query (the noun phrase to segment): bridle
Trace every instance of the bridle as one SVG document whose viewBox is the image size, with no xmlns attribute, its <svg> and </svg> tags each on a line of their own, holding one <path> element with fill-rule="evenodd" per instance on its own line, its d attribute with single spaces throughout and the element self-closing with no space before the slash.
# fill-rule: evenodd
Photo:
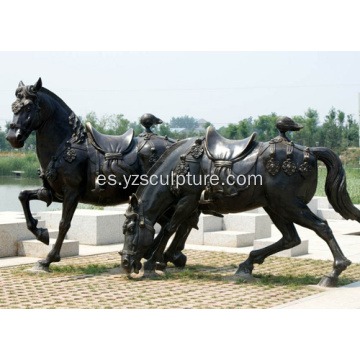
<svg viewBox="0 0 360 360">
<path fill-rule="evenodd" d="M 20 130 L 21 133 L 23 133 L 23 136 L 28 137 L 34 129 L 25 128 L 22 126 L 17 124 L 11 123 L 9 127 L 9 128 L 14 130 L 15 131 Z M 41 109 L 38 103 L 38 99 L 35 100 L 34 104 L 36 107 L 35 112 L 37 116 L 37 119 L 33 118 L 32 122 L 36 120 L 40 123 L 41 118 L 40 115 Z M 40 125 L 39 129 L 43 126 L 45 122 Z"/>
<path fill-rule="evenodd" d="M 127 213 L 127 216 L 135 216 L 139 223 L 139 229 L 138 233 L 140 233 L 140 228 L 145 228 L 151 232 L 154 237 L 155 231 L 155 230 L 150 220 L 145 216 L 144 217 L 143 205 L 141 200 L 139 200 L 139 214 L 135 213 L 136 212 Z M 137 253 L 134 249 L 136 245 L 136 244 L 132 243 L 131 245 L 131 249 L 129 250 L 125 249 L 119 252 L 120 256 L 127 255 L 133 256 L 137 255 Z"/>
</svg>

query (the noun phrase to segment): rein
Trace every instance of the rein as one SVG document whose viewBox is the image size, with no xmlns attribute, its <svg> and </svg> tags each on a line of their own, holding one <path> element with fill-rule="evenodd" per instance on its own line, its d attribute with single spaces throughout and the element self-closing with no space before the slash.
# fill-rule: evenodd
<svg viewBox="0 0 360 360">
<path fill-rule="evenodd" d="M 154 236 L 155 232 L 155 230 L 150 221 L 147 217 L 144 216 L 143 211 L 143 206 L 141 200 L 139 200 L 139 214 L 135 213 L 129 213 L 127 214 L 128 216 L 133 215 L 135 215 L 139 221 L 139 229 L 141 228 L 145 228 L 150 231 L 151 231 L 153 236 Z M 122 256 L 125 255 L 135 256 L 137 255 L 136 249 L 134 252 L 133 248 L 134 249 L 136 244 L 131 244 L 131 246 L 132 250 L 130 250 L 124 249 L 118 253 Z"/>
<path fill-rule="evenodd" d="M 144 216 L 143 205 L 141 200 L 139 200 L 139 208 L 140 206 L 139 215 L 139 227 L 141 228 L 145 228 L 152 232 L 153 236 L 155 234 L 155 230 L 148 218 L 147 218 Z"/>
</svg>

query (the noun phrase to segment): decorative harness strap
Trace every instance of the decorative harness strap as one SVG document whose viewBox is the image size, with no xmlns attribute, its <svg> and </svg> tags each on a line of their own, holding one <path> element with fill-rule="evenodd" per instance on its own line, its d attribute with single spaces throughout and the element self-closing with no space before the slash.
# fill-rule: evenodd
<svg viewBox="0 0 360 360">
<path fill-rule="evenodd" d="M 282 164 L 281 168 L 287 176 L 291 176 L 295 174 L 297 169 L 297 165 L 293 160 L 292 162 L 294 148 L 304 153 L 304 161 L 299 167 L 299 171 L 302 176 L 306 176 L 311 172 L 313 167 L 310 163 L 310 151 L 308 147 L 304 149 L 299 147 L 292 142 L 294 141 L 288 141 L 288 139 L 283 137 L 279 137 L 272 139 L 269 143 L 269 159 L 266 164 L 266 168 L 269 173 L 273 176 L 277 175 L 280 171 L 280 161 L 275 161 L 276 151 L 276 144 L 283 143 L 286 147 L 286 160 Z M 261 152 L 263 153 L 267 148 L 267 147 Z"/>
<path fill-rule="evenodd" d="M 180 189 L 178 186 L 177 177 L 182 176 L 186 176 L 190 169 L 188 162 L 195 163 L 200 166 L 200 159 L 204 152 L 203 143 L 204 137 L 200 137 L 195 140 L 195 142 L 187 153 L 180 156 L 180 160 L 176 167 L 172 173 L 172 179 L 170 189 L 173 194 L 178 197 L 180 194 Z"/>
<path fill-rule="evenodd" d="M 149 219 L 144 216 L 143 205 L 141 200 L 139 200 L 139 227 L 142 228 L 146 228 L 150 231 L 151 231 L 153 235 L 155 234 L 155 230 Z"/>
</svg>

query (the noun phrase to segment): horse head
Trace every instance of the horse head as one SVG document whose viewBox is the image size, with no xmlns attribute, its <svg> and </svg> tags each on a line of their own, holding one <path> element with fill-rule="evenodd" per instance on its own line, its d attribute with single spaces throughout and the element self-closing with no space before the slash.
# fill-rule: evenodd
<svg viewBox="0 0 360 360">
<path fill-rule="evenodd" d="M 41 126 L 40 109 L 37 93 L 42 88 L 42 82 L 40 77 L 34 85 L 26 86 L 21 80 L 15 93 L 17 99 L 12 105 L 12 110 L 14 114 L 13 121 L 10 126 L 6 139 L 14 148 L 19 148 L 23 147 L 26 140 L 32 131 L 37 129 Z"/>
<path fill-rule="evenodd" d="M 138 200 L 135 194 L 133 194 L 130 199 L 130 203 L 126 213 L 126 219 L 123 226 L 123 232 L 125 236 L 123 249 L 120 253 L 121 257 L 121 264 L 123 269 L 129 274 L 133 271 L 138 274 L 142 266 L 140 261 L 145 253 L 153 243 L 155 231 L 151 223 L 142 213 L 142 207 L 141 200 Z"/>
</svg>

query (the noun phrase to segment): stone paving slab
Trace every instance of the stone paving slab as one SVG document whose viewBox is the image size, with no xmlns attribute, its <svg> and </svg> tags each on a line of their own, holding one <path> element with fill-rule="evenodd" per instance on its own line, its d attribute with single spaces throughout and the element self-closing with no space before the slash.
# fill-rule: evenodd
<svg viewBox="0 0 360 360">
<path fill-rule="evenodd" d="M 360 281 L 335 289 L 332 289 L 331 292 L 324 292 L 285 304 L 278 306 L 274 307 L 274 309 L 360 309 Z"/>
<path fill-rule="evenodd" d="M 272 257 L 254 269 L 254 275 L 262 280 L 257 283 L 246 283 L 227 280 L 235 272 L 239 262 L 245 260 L 246 256 L 242 254 L 224 252 L 187 250 L 188 266 L 181 272 L 171 266 L 166 274 L 155 279 L 129 278 L 119 270 L 120 258 L 117 252 L 68 258 L 53 266 L 53 274 L 35 275 L 24 272 L 24 266 L 16 266 L 0 269 L 0 308 L 119 308 L 123 309 L 146 308 L 157 308 L 234 309 L 269 308 L 323 292 L 321 288 L 315 286 L 323 274 L 331 269 L 331 262 L 301 259 Z M 343 285 L 360 280 L 360 265 L 354 264 L 348 268 L 340 280 Z"/>
</svg>

